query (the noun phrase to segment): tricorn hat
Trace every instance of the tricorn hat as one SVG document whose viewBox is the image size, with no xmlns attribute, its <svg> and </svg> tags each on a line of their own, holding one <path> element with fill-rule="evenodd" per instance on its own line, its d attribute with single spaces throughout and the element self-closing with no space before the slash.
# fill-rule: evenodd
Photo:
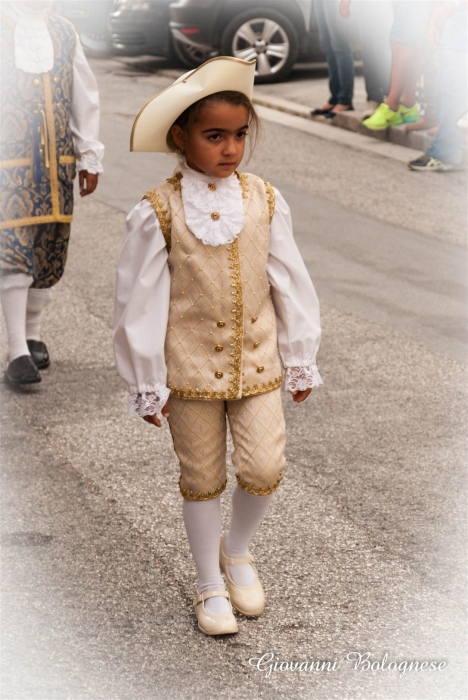
<svg viewBox="0 0 468 700">
<path fill-rule="evenodd" d="M 232 57 L 216 57 L 207 61 L 199 67 L 181 76 L 171 85 L 159 93 L 144 106 L 136 117 L 132 130 L 130 144 L 130 151 L 147 152 L 170 152 L 166 139 L 169 129 L 179 116 L 191 105 L 201 99 L 215 93 L 222 91 L 238 91 L 252 98 L 256 60 L 246 61 Z"/>
</svg>

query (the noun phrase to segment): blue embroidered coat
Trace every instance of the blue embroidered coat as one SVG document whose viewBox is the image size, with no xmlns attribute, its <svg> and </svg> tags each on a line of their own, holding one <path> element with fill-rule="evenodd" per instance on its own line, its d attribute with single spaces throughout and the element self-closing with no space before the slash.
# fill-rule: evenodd
<svg viewBox="0 0 468 700">
<path fill-rule="evenodd" d="M 1 187 L 0 198 L 0 229 L 56 222 L 70 223 L 72 219 L 73 207 L 73 180 L 75 176 L 75 156 L 70 121 L 73 80 L 73 60 L 77 38 L 73 25 L 63 18 L 50 14 L 47 21 L 54 48 L 54 65 L 49 73 L 33 74 L 16 69 L 14 55 L 14 22 L 7 17 L 2 18 L 0 58 L 1 62 L 1 115 L 0 148 Z"/>
</svg>

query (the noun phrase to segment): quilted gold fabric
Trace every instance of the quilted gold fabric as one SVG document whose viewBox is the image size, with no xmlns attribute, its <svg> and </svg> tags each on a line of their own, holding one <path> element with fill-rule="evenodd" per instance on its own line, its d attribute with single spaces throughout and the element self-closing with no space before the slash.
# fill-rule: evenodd
<svg viewBox="0 0 468 700">
<path fill-rule="evenodd" d="M 185 222 L 180 182 L 174 178 L 147 194 L 158 217 L 170 251 L 171 293 L 168 328 L 165 348 L 169 387 L 173 396 L 186 399 L 233 399 L 268 392 L 282 385 L 282 375 L 277 346 L 276 320 L 266 272 L 269 243 L 270 223 L 274 205 L 273 189 L 259 177 L 243 173 L 240 177 L 244 196 L 245 224 L 237 239 L 230 245 L 206 246 L 192 234 Z"/>
<path fill-rule="evenodd" d="M 284 450 L 285 446 L 285 425 L 280 388 L 267 393 L 235 400 L 222 401 L 212 400 L 201 401 L 181 399 L 171 396 L 169 400 L 169 423 L 177 456 L 180 462 L 181 474 L 179 484 L 183 497 L 190 500 L 207 500 L 217 497 L 226 488 L 226 416 L 229 422 L 234 448 L 232 458 L 238 483 L 241 488 L 255 495 L 266 495 L 275 491 L 280 484 L 285 464 Z"/>
</svg>

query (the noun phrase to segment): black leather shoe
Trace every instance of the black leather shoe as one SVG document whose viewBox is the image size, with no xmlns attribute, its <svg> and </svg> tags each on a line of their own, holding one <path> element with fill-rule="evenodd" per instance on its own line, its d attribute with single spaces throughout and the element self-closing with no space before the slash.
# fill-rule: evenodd
<svg viewBox="0 0 468 700">
<path fill-rule="evenodd" d="M 50 363 L 50 359 L 48 351 L 46 346 L 44 342 L 35 340 L 27 340 L 27 344 L 33 360 L 38 370 L 49 368 Z"/>
<path fill-rule="evenodd" d="M 4 374 L 5 382 L 11 386 L 15 387 L 20 385 L 37 383 L 41 381 L 41 376 L 30 355 L 23 355 L 10 362 L 7 369 Z"/>
</svg>

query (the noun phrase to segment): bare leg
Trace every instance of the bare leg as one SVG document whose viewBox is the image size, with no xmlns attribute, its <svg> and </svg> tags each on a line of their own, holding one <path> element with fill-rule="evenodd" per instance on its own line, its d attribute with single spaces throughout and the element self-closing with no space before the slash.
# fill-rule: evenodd
<svg viewBox="0 0 468 700">
<path fill-rule="evenodd" d="M 392 52 L 392 68 L 390 90 L 386 102 L 393 111 L 398 111 L 399 104 L 403 102 L 407 106 L 412 106 L 415 102 L 415 92 L 416 84 L 421 68 L 420 60 L 417 56 L 421 54 L 419 47 L 391 42 Z"/>
</svg>

